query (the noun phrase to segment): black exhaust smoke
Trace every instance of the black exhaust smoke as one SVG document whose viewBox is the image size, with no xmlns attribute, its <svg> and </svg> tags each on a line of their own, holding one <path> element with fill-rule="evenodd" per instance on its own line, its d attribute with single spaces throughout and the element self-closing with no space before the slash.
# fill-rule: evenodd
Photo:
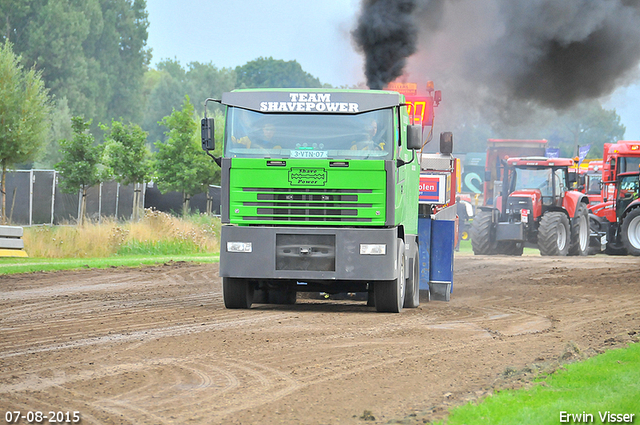
<svg viewBox="0 0 640 425">
<path fill-rule="evenodd" d="M 452 98 L 456 89 L 481 103 L 504 104 L 518 102 L 558 109 L 566 109 L 584 100 L 595 99 L 610 94 L 619 86 L 630 83 L 638 77 L 640 58 L 640 0 L 362 0 L 361 13 L 351 36 L 365 57 L 365 74 L 370 88 L 381 88 L 401 75 L 410 73 L 418 83 L 431 79 L 447 90 L 447 98 Z"/>
<path fill-rule="evenodd" d="M 414 11 L 416 7 L 416 0 L 364 0 L 361 9 L 356 28 L 352 32 L 352 36 L 359 50 L 363 51 L 365 58 L 365 74 L 369 88 L 374 89 L 382 89 L 390 82 L 402 75 L 406 63 L 406 59 L 416 51 L 418 35 L 418 27 L 415 21 Z"/>
</svg>

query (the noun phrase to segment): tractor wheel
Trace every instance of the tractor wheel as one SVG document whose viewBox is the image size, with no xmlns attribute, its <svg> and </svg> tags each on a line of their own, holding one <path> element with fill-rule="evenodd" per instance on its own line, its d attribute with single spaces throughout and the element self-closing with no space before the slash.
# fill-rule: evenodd
<svg viewBox="0 0 640 425">
<path fill-rule="evenodd" d="M 225 307 L 229 309 L 246 309 L 250 308 L 253 301 L 254 289 L 253 282 L 246 279 L 237 278 L 223 277 L 223 296 Z"/>
<path fill-rule="evenodd" d="M 398 313 L 402 311 L 404 303 L 406 282 L 405 277 L 404 264 L 405 260 L 404 249 L 404 242 L 398 238 L 397 257 L 397 264 L 398 268 L 396 274 L 397 278 L 392 280 L 384 281 L 376 281 L 374 289 L 375 305 L 377 312 L 389 312 Z"/>
<path fill-rule="evenodd" d="M 524 247 L 524 242 L 508 241 L 503 241 L 498 243 L 497 248 L 497 252 L 500 254 L 514 256 L 522 256 Z"/>
<path fill-rule="evenodd" d="M 419 285 L 420 272 L 419 267 L 419 262 L 418 254 L 415 254 L 413 261 L 413 266 L 410 271 L 410 275 L 406 282 L 406 286 L 404 302 L 404 308 L 418 308 L 420 300 Z"/>
<path fill-rule="evenodd" d="M 495 255 L 497 251 L 495 239 L 495 226 L 493 222 L 493 213 L 490 211 L 479 211 L 473 220 L 472 225 L 470 230 L 472 247 L 474 255 Z"/>
<path fill-rule="evenodd" d="M 546 256 L 567 256 L 569 249 L 570 226 L 568 217 L 564 212 L 552 211 L 544 214 L 540 222 L 538 233 L 538 245 L 541 255 Z"/>
<path fill-rule="evenodd" d="M 576 214 L 572 222 L 571 231 L 571 241 L 569 249 L 569 255 L 582 256 L 588 255 L 589 251 L 590 224 L 587 207 L 584 203 L 579 203 L 576 212 Z"/>
<path fill-rule="evenodd" d="M 640 256 L 640 208 L 636 208 L 631 210 L 624 219 L 621 229 L 621 239 L 627 251 L 627 253 L 636 256 Z"/>
</svg>

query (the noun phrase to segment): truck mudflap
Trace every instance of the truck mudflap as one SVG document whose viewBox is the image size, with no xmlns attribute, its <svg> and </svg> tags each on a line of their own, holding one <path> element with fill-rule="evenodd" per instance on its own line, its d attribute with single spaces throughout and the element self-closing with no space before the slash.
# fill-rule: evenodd
<svg viewBox="0 0 640 425">
<path fill-rule="evenodd" d="M 419 229 L 419 250 L 420 272 L 420 289 L 429 291 L 430 299 L 438 301 L 449 301 L 453 288 L 454 241 L 455 237 L 455 221 L 448 219 L 440 220 L 427 217 L 420 217 L 418 221 Z"/>
<path fill-rule="evenodd" d="M 397 264 L 396 252 L 397 248 L 397 228 L 372 229 L 360 228 L 290 227 L 251 227 L 224 225 L 221 230 L 220 277 L 260 279 L 344 280 L 370 281 L 395 279 Z"/>
</svg>

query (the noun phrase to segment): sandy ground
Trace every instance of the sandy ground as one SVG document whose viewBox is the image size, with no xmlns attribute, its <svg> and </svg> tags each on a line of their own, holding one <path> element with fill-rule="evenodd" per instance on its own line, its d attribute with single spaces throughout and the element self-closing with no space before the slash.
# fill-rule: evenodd
<svg viewBox="0 0 640 425">
<path fill-rule="evenodd" d="M 581 258 L 523 257 L 477 257 L 460 254 L 456 257 L 454 291 L 450 303 L 433 301 L 399 314 L 380 314 L 363 302 L 303 299 L 293 306 L 255 305 L 250 311 L 224 309 L 217 266 L 174 263 L 139 269 L 88 270 L 0 277 L 0 415 L 8 411 L 79 412 L 83 424 L 421 424 L 443 417 L 449 408 L 487 395 L 497 388 L 524 386 L 536 372 L 622 345 L 640 338 L 640 258 L 599 256 Z"/>
</svg>

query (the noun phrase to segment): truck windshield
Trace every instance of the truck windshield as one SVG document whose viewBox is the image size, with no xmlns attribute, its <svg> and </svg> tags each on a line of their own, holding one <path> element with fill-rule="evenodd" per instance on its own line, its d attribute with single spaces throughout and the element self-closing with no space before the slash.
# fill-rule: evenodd
<svg viewBox="0 0 640 425">
<path fill-rule="evenodd" d="M 349 159 L 391 159 L 393 152 L 395 135 L 393 129 L 393 109 L 377 110 L 356 115 L 346 114 L 286 114 L 262 113 L 230 106 L 227 111 L 225 138 L 225 157 L 245 158 L 266 157 L 270 158 Z"/>
<path fill-rule="evenodd" d="M 516 174 L 514 190 L 533 189 L 539 189 L 542 196 L 552 196 L 552 170 L 549 168 L 516 168 Z"/>
</svg>

